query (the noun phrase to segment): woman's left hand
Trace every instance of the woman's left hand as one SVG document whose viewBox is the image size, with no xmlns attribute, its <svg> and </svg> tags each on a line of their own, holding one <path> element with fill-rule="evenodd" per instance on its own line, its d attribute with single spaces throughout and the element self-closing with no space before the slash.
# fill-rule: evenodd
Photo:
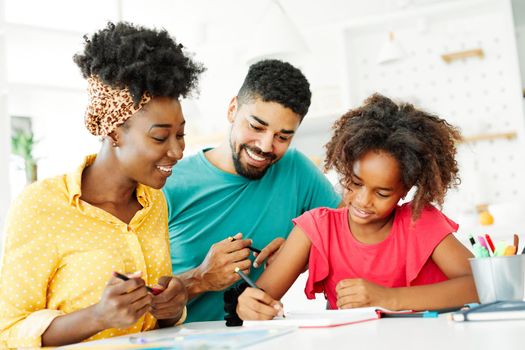
<svg viewBox="0 0 525 350">
<path fill-rule="evenodd" d="M 158 280 L 158 285 L 153 286 L 164 290 L 159 294 L 154 296 L 151 304 L 152 308 L 150 312 L 157 320 L 164 320 L 161 324 L 161 326 L 167 326 L 174 325 L 181 317 L 188 298 L 185 286 L 179 278 L 172 276 L 163 276 Z"/>
<path fill-rule="evenodd" d="M 394 299 L 394 290 L 391 288 L 384 287 L 368 281 L 364 279 L 344 279 L 339 282 L 336 287 L 337 301 L 337 307 L 341 309 L 374 306 L 380 306 L 388 309 L 395 310 Z"/>
</svg>

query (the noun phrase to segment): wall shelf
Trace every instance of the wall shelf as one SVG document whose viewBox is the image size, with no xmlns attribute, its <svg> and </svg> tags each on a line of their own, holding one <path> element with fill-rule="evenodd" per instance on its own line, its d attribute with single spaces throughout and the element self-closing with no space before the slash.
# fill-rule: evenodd
<svg viewBox="0 0 525 350">
<path fill-rule="evenodd" d="M 489 133 L 479 134 L 463 137 L 461 141 L 458 143 L 471 143 L 481 141 L 489 141 L 493 140 L 502 139 L 512 140 L 517 138 L 517 132 L 506 132 L 502 133 Z"/>
</svg>

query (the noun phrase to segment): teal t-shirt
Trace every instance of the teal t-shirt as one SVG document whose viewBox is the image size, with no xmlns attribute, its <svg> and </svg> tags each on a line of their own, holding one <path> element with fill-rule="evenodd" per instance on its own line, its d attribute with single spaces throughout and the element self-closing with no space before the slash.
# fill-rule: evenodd
<svg viewBox="0 0 525 350">
<path fill-rule="evenodd" d="M 324 206 L 329 207 L 337 207 L 341 199 L 327 179 L 308 158 L 295 149 L 289 149 L 281 159 L 270 167 L 260 180 L 251 180 L 238 175 L 227 173 L 217 168 L 208 161 L 204 154 L 205 150 L 182 160 L 177 164 L 163 189 L 168 203 L 170 247 L 174 275 L 184 272 L 200 265 L 213 244 L 239 232 L 243 232 L 243 238 L 252 238 L 254 247 L 261 249 L 277 237 L 286 238 L 293 227 L 292 219 L 311 209 Z M 218 320 L 224 320 L 223 291 L 204 293 L 189 301 L 187 322 Z M 256 269 L 251 266 L 250 275 L 255 281 L 263 271 L 264 267 Z"/>
</svg>

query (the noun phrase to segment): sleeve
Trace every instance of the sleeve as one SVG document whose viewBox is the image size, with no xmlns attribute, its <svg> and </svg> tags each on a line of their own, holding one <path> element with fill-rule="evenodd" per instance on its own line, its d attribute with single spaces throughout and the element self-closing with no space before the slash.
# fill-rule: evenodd
<svg viewBox="0 0 525 350">
<path fill-rule="evenodd" d="M 406 273 L 407 285 L 419 285 L 439 282 L 447 279 L 443 273 L 430 258 L 435 249 L 445 237 L 454 232 L 456 232 L 459 226 L 440 211 L 433 206 L 429 205 L 423 209 L 421 215 L 417 221 L 412 223 L 407 216 L 405 221 L 410 222 L 410 225 L 408 237 Z M 406 215 L 411 215 L 411 211 L 407 210 Z"/>
<path fill-rule="evenodd" d="M 35 204 L 30 185 L 13 204 L 7 219 L 6 232 L 0 277 L 0 347 L 10 348 L 21 347 L 37 347 L 41 345 L 41 336 L 55 317 L 63 315 L 62 311 L 46 309 L 47 303 L 48 283 L 55 271 L 58 264 L 56 248 L 47 236 L 38 231 L 41 226 L 39 211 Z"/>
<path fill-rule="evenodd" d="M 305 293 L 308 299 L 315 299 L 315 294 L 324 292 L 324 281 L 329 272 L 328 245 L 327 239 L 328 237 L 327 230 L 323 229 L 325 216 L 323 213 L 325 208 L 319 208 L 307 212 L 297 218 L 293 219 L 293 223 L 302 229 L 312 243 L 310 250 L 308 268 L 308 276 L 305 288 Z"/>
<path fill-rule="evenodd" d="M 325 175 L 314 165 L 312 161 L 299 151 L 294 150 L 296 157 L 295 156 L 298 170 L 296 175 L 300 177 L 298 182 L 301 193 L 303 206 L 302 211 L 303 212 L 316 208 L 323 207 L 336 208 L 341 201 L 341 196 L 336 191 Z"/>
</svg>

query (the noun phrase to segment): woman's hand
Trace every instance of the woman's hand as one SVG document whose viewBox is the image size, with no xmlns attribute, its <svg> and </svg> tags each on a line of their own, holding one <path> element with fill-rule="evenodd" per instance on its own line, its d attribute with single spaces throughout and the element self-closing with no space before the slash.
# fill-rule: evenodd
<svg viewBox="0 0 525 350">
<path fill-rule="evenodd" d="M 187 291 L 183 283 L 179 278 L 172 276 L 164 276 L 159 279 L 158 285 L 154 286 L 155 288 L 164 289 L 161 293 L 155 296 L 153 296 L 151 314 L 158 320 L 164 320 L 160 326 L 169 326 L 173 325 L 181 318 L 183 311 L 188 299 Z"/>
<path fill-rule="evenodd" d="M 268 320 L 272 319 L 276 316 L 282 316 L 284 313 L 282 302 L 274 300 L 274 299 L 262 290 L 253 288 L 246 288 L 244 292 L 239 296 L 236 311 L 238 316 L 243 320 Z"/>
<path fill-rule="evenodd" d="M 100 300 L 93 308 L 94 317 L 101 324 L 102 329 L 113 328 L 124 328 L 133 325 L 142 315 L 151 310 L 151 304 L 153 297 L 147 290 L 144 281 L 141 277 L 141 272 L 127 275 L 130 279 L 125 282 L 114 276 L 109 280 L 103 292 Z"/>
<path fill-rule="evenodd" d="M 337 307 L 341 309 L 374 306 L 379 306 L 387 309 L 396 310 L 394 299 L 394 289 L 381 286 L 363 279 L 344 279 L 339 282 L 336 287 L 337 301 Z"/>
</svg>

